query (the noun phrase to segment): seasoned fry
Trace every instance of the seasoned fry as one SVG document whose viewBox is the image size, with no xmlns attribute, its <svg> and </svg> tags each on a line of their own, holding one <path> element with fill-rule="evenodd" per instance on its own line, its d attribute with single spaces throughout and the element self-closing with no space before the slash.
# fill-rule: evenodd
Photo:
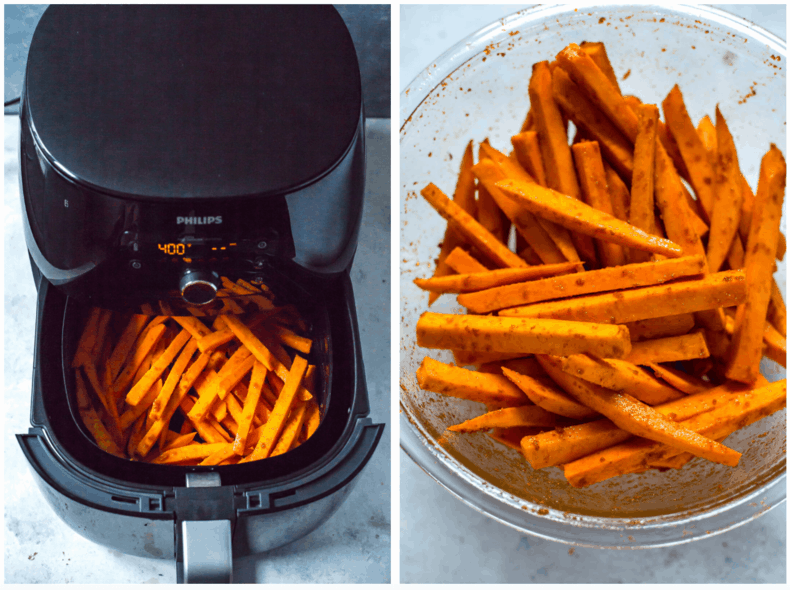
<svg viewBox="0 0 790 590">
<path fill-rule="evenodd" d="M 454 193 L 453 200 L 472 217 L 476 217 L 475 186 L 474 177 L 471 172 L 471 168 L 474 163 L 472 141 L 469 141 L 462 156 L 459 175 Z M 433 277 L 440 277 L 450 274 L 450 268 L 446 262 L 446 258 L 455 248 L 463 243 L 463 238 L 457 234 L 451 225 L 447 226 L 438 258 L 437 264 Z M 429 306 L 433 304 L 438 297 L 438 294 L 431 293 L 429 297 Z"/>
<path fill-rule="evenodd" d="M 611 358 L 621 358 L 628 354 L 631 345 L 626 327 L 576 322 L 464 315 L 440 314 L 424 312 L 417 323 L 417 345 L 427 348 L 438 348 L 458 350 L 470 350 L 510 352 L 556 354 L 564 355 L 585 352 Z"/>
<path fill-rule="evenodd" d="M 713 201 L 708 246 L 708 266 L 711 272 L 717 272 L 726 258 L 737 235 L 743 200 L 740 169 L 734 142 L 726 123 L 717 105 L 716 116 L 717 158 L 715 167 Z M 732 268 L 739 268 L 737 264 Z"/>
<path fill-rule="evenodd" d="M 759 374 L 759 364 L 762 353 L 764 325 L 771 293 L 771 266 L 775 257 L 777 236 L 780 221 L 786 181 L 786 168 L 784 158 L 773 144 L 762 161 L 746 255 L 746 280 L 748 293 L 743 306 L 739 307 L 727 365 L 725 372 L 728 378 L 746 382 L 753 382 Z"/>
<path fill-rule="evenodd" d="M 115 381 L 138 336 L 148 322 L 149 316 L 138 314 L 132 316 L 120 337 L 108 360 L 107 364 L 111 381 Z"/>
<path fill-rule="evenodd" d="M 600 269 L 587 272 L 580 275 L 567 275 L 494 288 L 458 296 L 458 302 L 474 313 L 485 313 L 496 310 L 550 300 L 606 291 L 612 291 L 657 284 L 686 276 L 701 274 L 704 269 L 704 258 L 697 256 L 626 265 L 621 267 Z"/>
<path fill-rule="evenodd" d="M 446 262 L 457 274 L 471 274 L 488 271 L 488 269 L 465 251 L 459 247 L 457 247 L 446 257 Z"/>
<path fill-rule="evenodd" d="M 499 375 L 490 374 L 472 371 L 440 362 L 425 356 L 416 374 L 419 385 L 422 389 L 445 395 L 488 404 L 519 406 L 529 403 L 529 399 L 507 379 Z"/>
<path fill-rule="evenodd" d="M 709 357 L 710 355 L 705 338 L 702 332 L 695 332 L 690 334 L 650 340 L 632 343 L 631 353 L 624 359 L 628 362 L 639 365 L 650 363 L 670 362 Z"/>
<path fill-rule="evenodd" d="M 542 265 L 537 267 L 521 269 L 500 269 L 469 274 L 461 274 L 429 279 L 415 279 L 414 283 L 419 287 L 425 290 L 438 293 L 467 293 L 509 284 L 538 279 L 557 274 L 568 273 L 584 263 L 578 262 L 565 262 L 557 264 Z"/>
<path fill-rule="evenodd" d="M 581 142 L 571 146 L 585 202 L 590 206 L 615 218 L 614 211 L 599 148 L 597 142 Z M 602 266 L 620 266 L 626 262 L 625 250 L 619 245 L 614 243 L 603 241 L 596 244 L 597 254 Z"/>
<path fill-rule="evenodd" d="M 173 361 L 181 350 L 193 336 L 187 329 L 183 329 L 169 345 L 161 356 L 155 360 L 152 366 L 145 374 L 132 388 L 126 396 L 125 401 L 132 406 L 137 405 L 156 379 L 157 381 L 164 371 Z M 194 352 L 196 345 L 190 350 Z"/>
<path fill-rule="evenodd" d="M 572 355 L 562 360 L 561 369 L 567 373 L 616 392 L 627 393 L 640 401 L 649 405 L 655 405 L 682 398 L 683 394 L 671 387 L 665 385 L 642 368 L 631 362 L 612 359 L 599 359 L 584 355 Z"/>
<path fill-rule="evenodd" d="M 233 449 L 236 454 L 243 456 L 246 449 L 248 435 L 253 422 L 254 413 L 260 397 L 266 374 L 266 369 L 261 363 L 256 362 L 253 367 L 250 383 L 245 401 L 242 415 L 234 443 Z"/>
<path fill-rule="evenodd" d="M 634 149 L 634 170 L 631 189 L 631 202 L 629 218 L 630 224 L 652 234 L 656 233 L 654 194 L 656 138 L 656 128 L 659 114 L 656 105 L 640 105 L 637 113 L 639 121 L 638 131 Z M 629 251 L 630 260 L 635 263 L 649 260 L 649 255 L 643 251 Z"/>
<path fill-rule="evenodd" d="M 580 45 L 581 49 L 588 55 L 614 86 L 620 94 L 621 92 L 614 70 L 610 62 L 603 42 L 582 42 Z"/>
<path fill-rule="evenodd" d="M 456 425 L 451 426 L 447 429 L 454 432 L 468 433 L 495 428 L 508 428 L 522 426 L 553 427 L 573 424 L 574 422 L 547 411 L 535 405 L 498 409 Z"/>
<path fill-rule="evenodd" d="M 96 342 L 96 338 L 99 321 L 102 315 L 102 310 L 97 307 L 93 307 L 90 311 L 89 316 L 77 345 L 74 357 L 71 365 L 73 369 L 80 367 L 92 357 L 91 353 Z"/>
<path fill-rule="evenodd" d="M 561 319 L 578 321 L 619 324 L 654 318 L 738 305 L 746 300 L 746 277 L 744 271 L 726 271 L 709 275 L 701 279 L 683 281 L 666 285 L 646 287 L 610 294 L 593 295 L 555 302 L 547 302 L 502 310 L 499 316 Z"/>
<path fill-rule="evenodd" d="M 604 241 L 660 254 L 670 257 L 678 257 L 683 255 L 683 249 L 678 245 L 668 240 L 650 235 L 610 215 L 565 195 L 534 185 L 510 179 L 496 183 L 500 189 L 517 203 L 539 215 L 546 217 L 567 228 Z"/>
<path fill-rule="evenodd" d="M 646 319 L 625 324 L 629 331 L 632 343 L 642 340 L 686 334 L 694 327 L 695 323 L 694 316 L 690 312 L 676 315 Z"/>
<path fill-rule="evenodd" d="M 718 463 L 733 466 L 737 465 L 740 457 L 739 453 L 681 426 L 654 409 L 626 394 L 617 393 L 569 375 L 561 370 L 561 360 L 541 355 L 538 360 L 550 376 L 581 403 L 607 417 L 619 427 L 635 435 L 668 445 Z"/>
<path fill-rule="evenodd" d="M 456 228 L 468 242 L 482 252 L 500 267 L 522 268 L 528 266 L 525 262 L 513 253 L 467 213 L 457 205 L 448 199 L 432 182 L 421 191 L 424 198 L 446 219 L 453 222 Z"/>
<path fill-rule="evenodd" d="M 597 416 L 597 412 L 585 406 L 563 392 L 533 377 L 503 367 L 503 374 L 522 390 L 533 403 L 548 412 L 573 419 L 585 419 Z"/>
<path fill-rule="evenodd" d="M 536 182 L 542 186 L 547 186 L 547 179 L 540 148 L 537 131 L 526 131 L 511 137 L 511 143 L 514 149 L 514 154 L 516 158 L 521 165 Z"/>
<path fill-rule="evenodd" d="M 779 410 L 786 406 L 786 379 L 755 390 L 731 394 L 725 399 L 721 399 L 718 407 L 689 419 L 680 423 L 683 427 L 715 440 L 724 438 L 729 434 Z M 635 439 L 586 456 L 565 464 L 565 477 L 573 487 L 584 487 L 627 472 L 656 460 L 679 454 L 676 448 L 670 449 L 659 443 L 643 439 Z"/>
</svg>

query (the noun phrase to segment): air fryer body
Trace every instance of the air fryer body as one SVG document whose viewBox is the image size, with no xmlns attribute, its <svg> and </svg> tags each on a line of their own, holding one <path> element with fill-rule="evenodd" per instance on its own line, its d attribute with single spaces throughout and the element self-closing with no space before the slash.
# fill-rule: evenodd
<svg viewBox="0 0 790 590">
<path fill-rule="evenodd" d="M 375 450 L 384 426 L 371 424 L 353 294 L 349 273 L 358 237 L 364 189 L 364 122 L 358 64 L 352 41 L 338 13 L 330 6 L 52 5 L 44 14 L 32 39 L 21 104 L 20 177 L 25 235 L 38 290 L 31 429 L 17 438 L 47 501 L 66 523 L 86 538 L 129 554 L 178 560 L 181 565 L 185 522 L 229 522 L 236 556 L 268 550 L 306 535 L 334 512 Z M 82 310 L 92 305 L 129 312 L 211 315 L 213 302 L 197 308 L 183 296 L 184 278 L 196 274 L 221 287 L 220 277 L 270 285 L 273 292 L 296 293 L 315 319 L 313 340 L 320 356 L 318 399 L 324 410 L 320 426 L 306 442 L 283 455 L 241 465 L 181 467 L 132 462 L 103 452 L 85 433 L 75 411 L 71 359 Z"/>
</svg>

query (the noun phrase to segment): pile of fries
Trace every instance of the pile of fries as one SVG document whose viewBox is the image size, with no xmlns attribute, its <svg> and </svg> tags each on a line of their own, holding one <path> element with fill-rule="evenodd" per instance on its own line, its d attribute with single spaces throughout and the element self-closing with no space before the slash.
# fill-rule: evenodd
<svg viewBox="0 0 790 590">
<path fill-rule="evenodd" d="M 90 311 L 73 359 L 77 401 L 82 420 L 100 448 L 119 457 L 168 465 L 223 465 L 249 462 L 285 453 L 311 437 L 321 421 L 320 407 L 311 392 L 315 390 L 315 366 L 306 362 L 313 342 L 303 335 L 309 329 L 292 305 L 274 306 L 270 291 L 240 280 L 236 285 L 223 278 L 227 289 L 247 296 L 255 311 L 241 315 L 217 315 L 210 327 L 199 318 L 121 314 L 94 307 Z"/>
<path fill-rule="evenodd" d="M 763 355 L 786 367 L 786 307 L 773 275 L 776 259 L 783 259 L 786 240 L 779 230 L 787 171 L 781 151 L 773 144 L 762 159 L 756 195 L 742 176 L 733 139 L 717 106 L 714 123 L 707 115 L 696 128 L 689 117 L 680 89 L 675 85 L 662 104 L 665 121 L 660 121 L 658 107 L 622 94 L 602 42 L 567 45 L 552 62 L 535 63 L 529 85 L 530 110 L 520 132 L 513 136 L 510 155 L 482 141 L 475 164 L 471 140 L 466 147 L 453 200 L 431 183 L 420 193 L 448 222 L 434 276 L 414 283 L 430 292 L 429 305 L 444 293 L 455 293 L 466 315 L 423 313 L 416 326 L 418 346 L 453 351 L 455 366 L 425 357 L 416 375 L 422 389 L 485 404 L 488 413 L 448 428 L 457 433 L 488 431 L 493 438 L 520 451 L 534 469 L 561 466 L 570 485 L 582 488 L 619 475 L 654 469 L 680 469 L 695 456 L 736 467 L 742 454 L 721 444 L 728 435 L 786 406 L 786 379 L 770 384 L 759 372 Z M 568 121 L 574 123 L 575 135 L 569 145 Z M 515 252 L 509 247 L 511 227 L 515 233 Z"/>
</svg>

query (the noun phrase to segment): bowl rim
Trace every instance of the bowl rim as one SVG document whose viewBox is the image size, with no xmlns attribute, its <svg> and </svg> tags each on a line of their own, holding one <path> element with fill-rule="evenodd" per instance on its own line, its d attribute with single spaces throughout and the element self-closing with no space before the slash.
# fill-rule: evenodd
<svg viewBox="0 0 790 590">
<path fill-rule="evenodd" d="M 574 546 L 611 549 L 641 549 L 673 546 L 723 533 L 743 525 L 772 510 L 786 501 L 786 474 L 784 470 L 763 486 L 725 504 L 701 511 L 697 510 L 655 517 L 621 518 L 575 515 L 542 506 L 515 496 L 490 484 L 464 466 L 438 445 L 431 444 L 431 438 L 422 426 L 414 420 L 407 406 L 400 397 L 400 445 L 402 450 L 428 475 L 467 506 L 503 524 L 529 535 Z M 400 95 L 400 126 L 401 140 L 411 118 L 442 81 L 480 53 L 481 49 L 515 24 L 527 25 L 543 19 L 567 14 L 581 8 L 599 6 L 591 1 L 571 5 L 535 5 L 499 19 L 460 40 L 435 59 L 404 88 Z M 628 6 L 638 10 L 708 18 L 715 24 L 731 30 L 767 46 L 786 58 L 786 43 L 776 35 L 747 20 L 715 7 L 683 4 L 671 5 L 618 3 L 607 5 L 607 9 Z M 633 538 L 647 531 L 657 534 L 656 538 Z"/>
</svg>

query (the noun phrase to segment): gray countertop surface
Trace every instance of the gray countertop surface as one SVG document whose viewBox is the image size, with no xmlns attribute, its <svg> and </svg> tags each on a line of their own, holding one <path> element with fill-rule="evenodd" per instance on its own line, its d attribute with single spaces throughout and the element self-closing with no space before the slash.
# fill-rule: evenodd
<svg viewBox="0 0 790 590">
<path fill-rule="evenodd" d="M 636 551 L 581 548 L 524 535 L 487 517 L 466 505 L 440 486 L 401 450 L 400 455 L 400 581 L 407 583 L 786 583 L 786 502 L 752 522 L 720 535 L 675 547 Z M 400 86 L 401 90 L 434 59 L 457 42 L 480 28 L 522 8 L 516 5 L 403 5 L 400 9 Z M 786 39 L 786 9 L 784 5 L 721 5 L 723 9 L 752 21 L 782 38 Z"/>
<path fill-rule="evenodd" d="M 234 583 L 387 583 L 390 579 L 390 250 L 390 120 L 373 118 L 366 123 L 367 155 L 367 176 L 364 213 L 357 254 L 351 270 L 373 422 L 387 424 L 375 454 L 358 478 L 355 487 L 340 509 L 315 531 L 300 540 L 276 550 L 236 560 L 234 564 Z M 4 522 L 5 583 L 175 583 L 175 562 L 127 556 L 86 540 L 57 518 L 36 485 L 14 435 L 27 432 L 29 421 L 36 295 L 24 239 L 19 196 L 17 143 L 19 120 L 6 115 L 4 134 L 4 229 L 5 335 Z"/>
</svg>

